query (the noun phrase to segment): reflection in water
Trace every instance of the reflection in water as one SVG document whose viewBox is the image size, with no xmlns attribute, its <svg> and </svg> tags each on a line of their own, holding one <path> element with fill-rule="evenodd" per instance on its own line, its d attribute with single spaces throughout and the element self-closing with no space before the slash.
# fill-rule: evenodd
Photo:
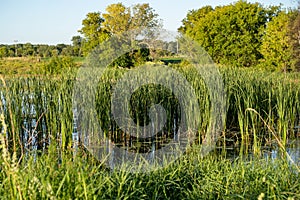
<svg viewBox="0 0 300 200">
<path fill-rule="evenodd" d="M 275 143 L 272 148 L 268 147 L 261 147 L 260 156 L 266 160 L 266 161 L 271 162 L 276 159 L 286 159 L 289 164 L 292 165 L 296 165 L 300 167 L 300 137 L 289 142 L 286 147 L 286 152 L 282 152 L 282 150 Z M 241 156 L 239 153 L 239 148 L 227 148 L 229 149 L 225 149 L 225 154 L 227 159 L 234 160 Z M 246 157 L 245 158 L 251 159 L 257 157 L 257 155 L 250 151 Z M 224 148 L 222 147 L 217 147 L 217 151 L 216 149 L 217 154 L 224 154 Z"/>
<path fill-rule="evenodd" d="M 296 164 L 296 165 L 300 166 L 300 139 L 298 139 L 296 140 L 291 142 L 286 149 L 287 154 L 289 154 L 289 155 L 292 160 L 292 161 L 289 159 L 287 159 L 288 162 L 292 164 Z M 272 160 L 283 157 L 282 152 L 278 149 L 280 148 L 275 148 L 277 149 L 274 149 L 269 152 L 264 153 L 264 157 L 268 158 Z M 295 163 L 292 163 L 293 162 Z"/>
<path fill-rule="evenodd" d="M 37 114 L 36 107 L 33 106 L 33 104 L 22 104 L 23 121 L 22 123 L 23 131 L 20 135 L 23 137 L 21 139 L 25 148 L 25 153 L 27 156 L 28 152 L 39 150 L 45 150 L 50 142 L 50 140 L 46 134 L 45 135 L 47 129 L 46 122 L 43 118 L 38 124 L 37 118 Z M 163 135 L 167 137 L 151 138 L 148 140 L 137 142 L 140 144 L 136 145 L 136 141 L 131 138 L 123 138 L 125 139 L 129 139 L 125 141 L 127 142 L 115 140 L 114 145 L 117 147 L 123 148 L 126 151 L 136 151 L 133 149 L 139 145 L 139 150 L 135 152 L 151 152 L 152 157 L 155 151 L 165 144 L 168 144 L 169 140 L 172 139 L 176 140 L 179 122 L 177 118 L 178 113 L 171 114 L 170 122 L 169 133 Z M 289 155 L 293 161 L 296 165 L 300 166 L 300 138 L 293 140 L 287 146 L 286 150 Z M 283 154 L 278 147 L 272 148 L 267 149 L 262 147 L 261 153 L 264 158 L 271 161 L 278 158 L 284 158 Z M 74 151 L 75 153 L 79 146 L 79 143 L 84 141 L 84 138 L 80 138 L 80 136 L 78 133 L 77 120 L 78 119 L 74 118 L 72 138 Z M 239 157 L 238 149 L 226 149 L 226 157 L 230 159 L 234 159 Z M 6 109 L 6 103 L 2 93 L 0 93 L 0 97 L 4 108 L 4 112 Z M 103 148 L 108 149 L 109 152 L 112 149 L 108 142 L 103 146 L 98 148 Z M 224 150 L 220 147 L 221 148 L 217 148 L 217 152 L 221 153 Z M 33 97 L 32 95 L 27 95 L 27 98 L 32 101 Z M 249 156 L 255 157 L 250 151 Z M 30 113 L 29 115 L 25 117 L 25 113 Z M 291 162 L 287 157 L 288 162 L 292 164 L 292 160 Z M 76 113 L 76 109 L 72 111 Z M 40 123 L 40 127 L 36 126 Z"/>
</svg>

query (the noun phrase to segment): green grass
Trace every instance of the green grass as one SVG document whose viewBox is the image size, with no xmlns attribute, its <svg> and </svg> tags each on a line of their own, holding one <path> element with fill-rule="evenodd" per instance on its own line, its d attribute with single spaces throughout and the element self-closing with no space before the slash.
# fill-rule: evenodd
<svg viewBox="0 0 300 200">
<path fill-rule="evenodd" d="M 17 70 L 20 74 L 6 73 L 13 61 L 2 61 L 4 77 L 0 88 L 5 104 L 0 106 L 2 132 L 8 135 L 1 134 L 0 183 L 0 196 L 4 199 L 76 199 L 227 199 L 255 199 L 262 197 L 276 199 L 300 198 L 299 168 L 288 165 L 284 158 L 278 158 L 271 162 L 266 160 L 260 156 L 261 147 L 280 143 L 283 151 L 290 140 L 297 138 L 299 134 L 294 132 L 294 127 L 299 124 L 299 107 L 300 75 L 296 73 L 290 74 L 272 73 L 255 69 L 240 69 L 220 68 L 224 81 L 227 98 L 226 126 L 218 139 L 218 146 L 233 147 L 240 149 L 240 159 L 234 161 L 213 155 L 201 158 L 197 149 L 193 149 L 183 157 L 163 169 L 158 170 L 145 174 L 131 174 L 127 171 L 111 171 L 103 164 L 81 150 L 74 157 L 72 146 L 73 117 L 72 108 L 72 95 L 74 84 L 76 80 L 76 70 L 59 70 L 51 76 L 36 76 L 38 69 L 30 68 L 33 76 L 27 76 L 23 68 L 29 61 L 16 61 L 16 68 L 12 67 L 13 71 Z M 97 85 L 96 102 L 97 115 L 106 134 L 113 140 L 117 139 L 126 144 L 126 139 L 110 117 L 110 104 L 112 89 L 118 79 L 130 69 L 117 69 L 113 68 L 106 70 Z M 209 126 L 210 112 L 210 103 L 209 94 L 201 77 L 196 74 L 194 68 L 180 64 L 171 66 L 180 72 L 194 88 L 202 115 L 197 116 L 201 123 L 198 128 L 196 144 L 201 142 Z M 143 108 L 151 101 L 162 99 L 166 107 L 174 105 L 176 101 L 167 89 L 150 85 L 142 88 L 134 93 L 133 99 L 136 99 L 132 113 L 136 121 L 147 122 Z M 30 138 L 24 137 L 29 134 L 36 134 L 37 144 L 30 143 Z M 241 158 L 250 151 L 255 154 L 255 159 L 251 160 Z M 89 102 L 89 98 L 83 97 L 81 103 Z M 31 123 L 34 118 L 38 123 Z M 90 82 L 86 81 L 88 90 Z M 111 125 L 115 126 L 112 133 Z M 33 114 L 31 108 L 36 109 Z M 172 83 L 173 79 L 167 80 Z"/>
<path fill-rule="evenodd" d="M 219 138 L 219 144 L 223 145 L 227 139 L 233 140 L 232 145 L 240 147 L 242 153 L 247 153 L 249 149 L 259 152 L 260 146 L 272 144 L 278 137 L 284 146 L 288 143 L 288 140 L 298 137 L 293 128 L 299 124 L 299 115 L 300 101 L 299 96 L 300 86 L 298 82 L 300 74 L 290 74 L 272 73 L 250 69 L 235 69 L 221 68 L 221 73 L 224 78 L 225 88 L 227 95 L 227 105 L 226 124 L 224 130 L 223 138 Z M 34 127 L 24 128 L 23 120 L 31 121 L 33 116 L 30 112 L 31 107 L 36 110 L 35 119 L 41 118 L 35 131 L 47 133 L 43 135 L 39 134 L 41 140 L 51 137 L 57 138 L 61 137 L 64 148 L 71 145 L 70 137 L 73 126 L 72 99 L 73 86 L 76 80 L 76 70 L 69 70 L 67 64 L 66 71 L 59 69 L 58 73 L 48 77 L 44 76 L 39 77 L 33 76 L 29 77 L 23 76 L 7 76 L 5 79 L 7 87 L 0 87 L 10 109 L 5 110 L 5 118 L 8 125 L 9 139 L 16 131 L 16 138 L 22 139 L 24 131 L 32 131 Z M 106 71 L 98 84 L 96 96 L 96 110 L 102 126 L 108 130 L 113 123 L 110 119 L 110 106 L 112 90 L 117 81 L 128 69 L 112 69 Z M 133 104 L 132 116 L 135 116 L 135 120 L 147 124 L 145 109 L 150 102 L 163 102 L 165 106 L 174 110 L 173 105 L 177 100 L 165 89 L 157 87 L 147 86 L 135 92 L 132 98 Z M 199 121 L 198 132 L 199 143 L 204 136 L 209 125 L 210 115 L 210 103 L 209 94 L 201 77 L 198 76 L 192 68 L 186 66 L 182 67 L 174 66 L 178 71 L 183 74 L 193 87 L 198 99 L 201 115 L 197 116 Z M 88 102 L 89 98 L 83 97 L 82 102 Z M 173 79 L 164 80 L 172 84 Z M 88 89 L 90 83 L 86 81 L 85 85 Z M 168 113 L 169 118 L 175 114 Z M 254 109 L 259 115 L 250 110 Z M 56 133 L 61 133 L 60 137 Z M 272 132 L 276 133 L 275 137 Z"/>
<path fill-rule="evenodd" d="M 165 57 L 167 58 L 163 58 L 159 60 L 161 61 L 165 64 L 177 64 L 182 62 L 183 60 L 183 58 L 177 57 Z"/>
<path fill-rule="evenodd" d="M 32 57 L 17 57 L 15 58 L 0 58 L 0 74 L 7 76 L 35 76 L 40 75 L 40 76 L 45 74 L 45 66 L 49 65 L 53 60 L 57 59 L 57 57 L 48 58 Z M 84 62 L 85 58 L 83 57 L 70 57 L 69 60 L 73 60 L 72 61 L 76 68 L 77 67 L 81 66 Z M 65 60 L 63 59 L 68 59 L 68 57 L 58 57 L 58 59 Z"/>
<path fill-rule="evenodd" d="M 43 61 L 42 61 L 37 58 L 34 57 L 30 58 L 6 58 L 0 59 L 0 74 L 5 75 L 22 75 L 39 74 L 41 69 L 43 65 Z"/>
<path fill-rule="evenodd" d="M 299 174 L 283 160 L 277 159 L 271 162 L 263 159 L 245 160 L 236 160 L 232 161 L 212 154 L 201 159 L 196 149 L 194 149 L 183 157 L 162 169 L 143 174 L 131 174 L 127 168 L 122 171 L 116 171 L 107 169 L 104 164 L 95 160 L 87 154 L 78 151 L 75 157 L 70 153 L 62 153 L 60 162 L 57 154 L 52 152 L 38 157 L 28 156 L 18 165 L 15 160 L 8 160 L 2 156 L 0 160 L 2 164 L 0 169 L 0 196 L 4 199 L 256 199 L 260 196 L 264 196 L 267 199 L 299 199 L 300 184 L 299 183 Z"/>
</svg>

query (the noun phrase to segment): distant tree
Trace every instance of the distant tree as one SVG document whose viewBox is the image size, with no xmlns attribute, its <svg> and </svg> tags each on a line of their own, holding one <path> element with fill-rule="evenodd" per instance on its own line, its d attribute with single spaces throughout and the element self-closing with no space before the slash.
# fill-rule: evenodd
<svg viewBox="0 0 300 200">
<path fill-rule="evenodd" d="M 8 53 L 8 57 L 14 57 L 15 56 L 15 52 L 14 49 L 9 48 Z"/>
<path fill-rule="evenodd" d="M 21 44 L 18 44 L 17 48 L 16 49 L 16 56 L 18 57 L 22 57 L 23 54 L 24 56 L 24 51 Z"/>
<path fill-rule="evenodd" d="M 57 48 L 52 48 L 51 52 L 50 50 L 51 55 L 50 53 L 51 57 L 57 57 L 59 54 L 59 50 L 55 49 Z"/>
<path fill-rule="evenodd" d="M 57 43 L 56 48 L 58 52 L 58 55 L 60 55 L 64 48 L 68 47 L 67 46 L 66 44 L 58 44 Z"/>
<path fill-rule="evenodd" d="M 50 49 L 48 45 L 39 45 L 37 49 L 38 53 L 39 56 L 42 57 L 49 57 L 51 56 Z"/>
<path fill-rule="evenodd" d="M 73 49 L 74 56 L 82 56 L 81 47 L 82 49 L 83 38 L 80 36 L 73 36 L 71 40 L 72 41 Z"/>
<path fill-rule="evenodd" d="M 170 54 L 174 54 L 177 53 L 177 42 L 173 41 L 169 42 L 168 42 L 165 49 L 167 49 L 167 50 Z"/>
<path fill-rule="evenodd" d="M 31 43 L 27 43 L 23 45 L 23 56 L 32 56 L 36 53 L 35 52 L 33 45 Z"/>
<path fill-rule="evenodd" d="M 7 57 L 8 57 L 8 51 L 6 46 L 1 46 L 0 49 L 0 58 Z"/>
<path fill-rule="evenodd" d="M 70 45 L 66 45 L 62 50 L 60 54 L 60 55 L 65 56 L 78 56 L 74 54 L 74 50 L 72 46 Z"/>
</svg>

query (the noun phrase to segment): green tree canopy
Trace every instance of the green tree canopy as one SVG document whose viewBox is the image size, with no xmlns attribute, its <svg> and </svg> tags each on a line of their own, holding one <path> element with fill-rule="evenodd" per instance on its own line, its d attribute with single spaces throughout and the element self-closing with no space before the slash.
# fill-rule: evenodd
<svg viewBox="0 0 300 200">
<path fill-rule="evenodd" d="M 130 27 L 131 16 L 130 9 L 125 7 L 122 3 L 118 3 L 116 4 L 112 4 L 107 7 L 106 10 L 107 13 L 102 14 L 103 20 L 104 18 L 103 27 L 104 29 L 111 34 L 121 34 L 129 29 Z"/>
<path fill-rule="evenodd" d="M 0 46 L 0 58 L 5 57 L 9 56 L 8 55 L 8 50 L 6 46 Z"/>
<path fill-rule="evenodd" d="M 261 52 L 264 58 L 261 64 L 262 66 L 267 68 L 270 70 L 285 71 L 289 71 L 295 69 L 295 61 L 293 58 L 293 48 L 291 39 L 289 35 L 290 29 L 289 27 L 291 18 L 294 14 L 293 12 L 289 12 L 289 13 L 283 11 L 279 13 L 280 14 L 267 24 L 266 33 L 263 38 L 263 40 L 261 48 Z"/>
<path fill-rule="evenodd" d="M 300 1 L 298 1 L 298 9 L 294 10 L 290 20 L 289 27 L 289 33 L 288 33 L 290 40 L 290 45 L 292 46 L 293 52 L 293 59 L 295 63 L 295 67 L 299 72 L 300 68 Z"/>
<path fill-rule="evenodd" d="M 102 42 L 106 40 L 109 36 L 109 32 L 105 29 L 103 28 L 103 24 L 104 20 L 101 16 L 100 12 L 91 12 L 93 13 L 88 13 L 86 17 L 82 22 L 83 27 L 78 31 L 83 35 L 85 39 L 83 45 L 83 53 L 86 55 L 88 53 Z"/>
<path fill-rule="evenodd" d="M 83 51 L 86 56 L 91 50 L 110 37 L 114 35 L 120 35 L 128 31 L 133 31 L 143 27 L 149 28 L 149 30 L 154 29 L 161 26 L 161 24 L 157 14 L 155 12 L 148 4 L 137 4 L 131 7 L 127 7 L 120 3 L 112 4 L 107 7 L 105 13 L 100 14 L 100 12 L 88 13 L 86 18 L 82 22 L 83 27 L 78 31 L 84 36 L 84 40 Z M 137 40 L 132 33 L 132 40 Z M 135 37 L 139 34 L 138 30 Z"/>
<path fill-rule="evenodd" d="M 194 38 L 196 33 L 195 28 L 200 20 L 204 20 L 202 19 L 205 18 L 207 14 L 213 11 L 213 8 L 210 6 L 206 6 L 197 10 L 193 10 L 189 11 L 185 19 L 182 20 L 183 25 L 179 28 L 179 31 L 188 35 L 193 38 Z"/>
<path fill-rule="evenodd" d="M 274 7 L 264 8 L 260 3 L 250 3 L 241 0 L 229 5 L 216 7 L 214 10 L 209 6 L 204 7 L 197 10 L 190 11 L 187 16 L 183 21 L 183 25 L 179 29 L 180 32 L 199 42 L 202 46 L 212 57 L 215 62 L 226 65 L 250 67 L 257 64 L 262 57 L 260 50 L 261 43 L 265 28 L 267 22 L 272 20 L 273 17 L 276 16 L 280 8 L 278 6 Z"/>
</svg>

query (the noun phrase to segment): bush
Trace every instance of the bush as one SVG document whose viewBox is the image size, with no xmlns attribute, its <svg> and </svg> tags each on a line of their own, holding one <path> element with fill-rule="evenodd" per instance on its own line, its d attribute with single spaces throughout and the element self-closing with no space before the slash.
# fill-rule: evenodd
<svg viewBox="0 0 300 200">
<path fill-rule="evenodd" d="M 69 71 L 76 66 L 75 63 L 71 57 L 52 57 L 49 62 L 44 65 L 44 73 L 48 75 L 50 75 L 61 74 L 62 72 Z"/>
</svg>

